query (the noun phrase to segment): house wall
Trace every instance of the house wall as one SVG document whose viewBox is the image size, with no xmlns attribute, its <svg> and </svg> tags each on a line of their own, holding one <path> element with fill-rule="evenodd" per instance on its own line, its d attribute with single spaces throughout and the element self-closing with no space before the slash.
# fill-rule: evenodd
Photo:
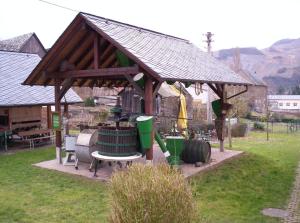
<svg viewBox="0 0 300 223">
<path fill-rule="evenodd" d="M 46 52 L 44 48 L 41 44 L 35 37 L 33 34 L 30 38 L 23 47 L 22 46 L 21 52 L 28 53 L 38 54 L 41 58 L 46 54 Z"/>
<path fill-rule="evenodd" d="M 271 104 L 271 109 L 276 110 L 300 110 L 300 100 L 294 100 L 284 99 L 280 99 L 274 100 L 276 99 L 270 99 L 269 102 L 270 106 Z"/>
<path fill-rule="evenodd" d="M 4 108 L 0 108 L 0 114 L 7 114 L 8 112 L 9 120 L 9 129 L 13 130 L 31 128 L 36 127 L 40 127 L 41 125 L 41 118 L 42 120 L 41 112 L 42 107 L 40 106 L 31 106 L 29 107 L 16 107 Z"/>
</svg>

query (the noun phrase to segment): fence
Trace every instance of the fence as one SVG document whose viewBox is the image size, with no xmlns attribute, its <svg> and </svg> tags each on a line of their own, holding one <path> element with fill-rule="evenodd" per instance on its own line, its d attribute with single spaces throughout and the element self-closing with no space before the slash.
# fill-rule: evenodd
<svg viewBox="0 0 300 223">
<path fill-rule="evenodd" d="M 268 122 L 257 121 L 253 121 L 247 120 L 243 122 L 245 122 L 247 123 L 250 129 L 251 130 L 262 130 L 266 131 L 268 129 L 269 132 L 272 133 L 292 133 L 300 131 L 300 120 L 291 121 L 285 122 L 277 122 L 271 121 L 267 123 Z M 257 126 L 261 126 L 263 128 L 261 129 Z"/>
</svg>

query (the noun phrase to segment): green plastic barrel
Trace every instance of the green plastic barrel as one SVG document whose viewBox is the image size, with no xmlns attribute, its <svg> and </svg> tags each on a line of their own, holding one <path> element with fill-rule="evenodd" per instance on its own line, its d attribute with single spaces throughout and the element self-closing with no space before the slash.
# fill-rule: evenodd
<svg viewBox="0 0 300 223">
<path fill-rule="evenodd" d="M 166 146 L 169 152 L 170 152 L 170 156 L 168 159 L 169 164 L 174 165 L 179 165 L 181 162 L 181 154 L 184 148 L 184 142 L 185 138 L 181 136 L 170 136 L 166 137 Z"/>
<path fill-rule="evenodd" d="M 137 123 L 137 124 L 139 135 L 141 146 L 144 150 L 149 149 L 152 147 L 152 139 L 153 121 L 153 117 L 151 116 L 140 116 L 136 119 Z"/>
</svg>

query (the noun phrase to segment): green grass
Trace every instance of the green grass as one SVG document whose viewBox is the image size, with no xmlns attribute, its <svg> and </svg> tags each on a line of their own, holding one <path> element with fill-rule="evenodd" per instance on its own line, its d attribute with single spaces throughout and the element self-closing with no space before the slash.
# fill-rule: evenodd
<svg viewBox="0 0 300 223">
<path fill-rule="evenodd" d="M 244 138 L 234 139 L 233 143 L 234 149 L 242 150 L 246 152 L 240 159 L 233 160 L 214 170 L 193 178 L 191 181 L 195 191 L 195 196 L 198 201 L 200 212 L 204 222 L 232 223 L 237 222 L 253 223 L 260 222 L 279 222 L 278 219 L 262 216 L 261 210 L 268 207 L 281 208 L 285 208 L 291 191 L 295 175 L 295 171 L 300 158 L 300 152 L 299 147 L 300 141 L 299 134 L 271 134 L 271 140 L 267 142 L 265 133 L 252 132 L 250 137 Z"/>
<path fill-rule="evenodd" d="M 191 179 L 195 199 L 199 205 L 198 209 L 203 222 L 218 223 L 244 223 L 279 222 L 278 219 L 261 216 L 261 210 L 266 207 L 285 208 L 291 191 L 297 165 L 300 159 L 300 134 L 270 134 L 270 141 L 266 142 L 266 133 L 252 132 L 249 137 L 234 139 L 233 143 L 234 149 L 246 151 L 244 155 L 237 159 L 230 161 L 216 169 L 202 174 Z M 107 185 L 92 180 L 35 167 L 31 164 L 46 160 L 54 159 L 56 153 L 52 148 L 19 152 L 11 155 L 0 155 L 0 222 L 52 222 L 104 222 L 109 212 L 107 193 Z"/>
<path fill-rule="evenodd" d="M 105 221 L 107 210 L 106 185 L 86 179 L 65 174 L 54 171 L 50 171 L 32 166 L 31 164 L 46 160 L 55 159 L 54 148 L 49 148 L 30 151 L 26 151 L 11 155 L 0 155 L 0 222 L 10 223 L 11 222 L 45 222 L 49 223 L 56 222 L 101 222 Z"/>
</svg>

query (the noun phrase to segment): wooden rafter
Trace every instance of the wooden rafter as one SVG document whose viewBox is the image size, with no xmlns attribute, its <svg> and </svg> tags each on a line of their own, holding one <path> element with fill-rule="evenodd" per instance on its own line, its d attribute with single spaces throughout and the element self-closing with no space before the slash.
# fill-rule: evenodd
<svg viewBox="0 0 300 223">
<path fill-rule="evenodd" d="M 81 41 L 80 41 L 76 47 L 74 47 L 74 52 L 70 55 L 69 59 L 67 56 L 68 61 L 75 64 L 76 62 L 78 63 L 80 56 L 83 53 L 81 52 L 85 52 L 91 46 L 93 38 L 93 34 L 92 36 L 89 32 L 87 36 L 87 37 Z"/>
<path fill-rule="evenodd" d="M 103 53 L 101 53 L 100 61 L 103 62 L 103 60 L 105 60 L 113 50 L 114 48 L 114 46 L 110 44 L 109 43 Z"/>
<path fill-rule="evenodd" d="M 101 57 L 103 51 L 108 44 L 103 38 L 97 37 L 100 38 L 100 43 L 97 45 L 99 45 L 98 48 L 98 68 L 99 68 Z M 92 69 L 94 66 L 94 60 L 91 60 L 89 64 L 84 68 L 86 69 Z"/>
<path fill-rule="evenodd" d="M 93 59 L 94 65 L 94 69 L 98 69 L 99 67 L 99 41 L 98 36 L 99 35 L 95 34 L 94 39 L 94 48 L 93 46 L 94 54 L 94 61 Z"/>
<path fill-rule="evenodd" d="M 76 33 L 80 27 L 81 25 L 82 27 L 82 19 L 74 19 L 72 23 L 70 24 L 69 28 L 65 30 L 60 39 L 58 43 L 54 45 L 43 59 L 45 61 L 44 64 L 46 66 L 52 63 L 54 59 L 58 56 L 54 53 L 56 52 L 70 41 Z M 41 77 L 37 75 L 30 80 L 31 83 L 37 82 L 37 80 Z M 41 67 L 39 64 L 35 69 L 40 71 L 41 72 L 42 72 Z"/>
<path fill-rule="evenodd" d="M 106 48 L 105 50 L 104 49 L 100 49 L 103 50 L 104 50 L 103 54 L 102 51 L 101 50 L 100 60 L 101 65 L 100 66 L 101 68 L 105 68 L 110 67 L 109 64 L 110 66 L 113 61 L 114 61 L 115 57 L 115 50 L 114 48 L 110 43 Z M 90 84 L 89 82 L 89 87 L 91 87 L 92 88 L 95 84 L 96 80 L 93 80 L 93 82 L 92 80 Z M 109 55 L 110 53 L 110 57 Z"/>
<path fill-rule="evenodd" d="M 73 48 L 77 46 L 78 40 L 79 42 L 81 38 L 84 37 L 87 31 L 84 25 L 83 25 L 79 28 L 80 32 L 75 33 L 72 38 L 62 46 L 62 49 L 59 54 L 57 54 L 55 58 L 52 62 L 50 67 L 49 67 L 48 71 L 51 72 L 56 70 L 59 69 L 60 63 L 60 61 L 65 60 L 66 60 L 66 58 L 70 53 L 73 49 Z"/>
<path fill-rule="evenodd" d="M 116 51 L 114 51 L 103 63 L 101 66 L 103 68 L 109 67 L 110 64 L 114 61 L 116 57 L 114 52 Z"/>
<path fill-rule="evenodd" d="M 84 69 L 85 65 L 86 67 L 88 63 L 92 60 L 93 56 L 93 43 L 86 51 L 86 52 L 82 54 L 84 55 L 80 58 L 79 59 L 78 63 L 76 64 L 76 68 L 80 70 L 83 69 Z"/>
</svg>

